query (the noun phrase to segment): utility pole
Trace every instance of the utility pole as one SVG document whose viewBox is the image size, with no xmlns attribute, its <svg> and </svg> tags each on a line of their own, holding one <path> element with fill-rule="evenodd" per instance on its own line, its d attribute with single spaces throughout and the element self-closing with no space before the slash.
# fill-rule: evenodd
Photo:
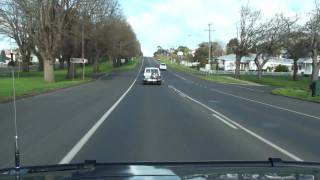
<svg viewBox="0 0 320 180">
<path fill-rule="evenodd" d="M 209 48 L 208 52 L 209 50 L 208 55 L 209 59 L 208 57 L 208 63 L 211 64 L 211 24 L 210 23 L 208 24 L 209 28 L 209 39 L 208 46 L 209 47 L 208 50 Z"/>
<path fill-rule="evenodd" d="M 216 31 L 213 29 L 211 29 L 212 24 L 210 23 L 208 24 L 209 28 L 208 30 L 205 30 L 209 32 L 209 40 L 208 44 L 209 48 L 208 53 L 208 62 L 210 65 L 211 61 L 211 32 Z"/>
</svg>

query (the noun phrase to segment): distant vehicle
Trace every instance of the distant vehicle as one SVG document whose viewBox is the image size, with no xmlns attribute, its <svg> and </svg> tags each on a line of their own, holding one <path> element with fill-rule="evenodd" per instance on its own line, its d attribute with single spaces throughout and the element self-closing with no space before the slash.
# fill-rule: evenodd
<svg viewBox="0 0 320 180">
<path fill-rule="evenodd" d="M 143 84 L 147 84 L 151 83 L 152 84 L 157 84 L 161 85 L 162 80 L 161 78 L 161 74 L 159 68 L 153 67 L 147 67 L 146 69 L 145 67 L 143 78 Z"/>
<path fill-rule="evenodd" d="M 165 63 L 161 63 L 159 66 L 159 69 L 162 70 L 167 70 L 167 67 Z"/>
</svg>

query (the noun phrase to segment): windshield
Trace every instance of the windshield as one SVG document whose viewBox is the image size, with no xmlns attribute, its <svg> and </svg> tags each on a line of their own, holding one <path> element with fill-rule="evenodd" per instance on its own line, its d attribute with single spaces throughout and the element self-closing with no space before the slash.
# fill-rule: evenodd
<svg viewBox="0 0 320 180">
<path fill-rule="evenodd" d="M 280 158 L 284 161 L 305 162 L 320 162 L 320 20 L 320 0 L 291 1 L 259 0 L 242 1 L 236 0 L 221 1 L 215 0 L 97 0 L 93 1 L 83 0 L 30 0 L 26 1 L 12 0 L 0 0 L 0 168 L 81 163 L 88 159 L 103 163 L 170 162 L 188 162 L 192 165 L 197 162 L 218 161 L 266 161 L 270 158 Z"/>
</svg>

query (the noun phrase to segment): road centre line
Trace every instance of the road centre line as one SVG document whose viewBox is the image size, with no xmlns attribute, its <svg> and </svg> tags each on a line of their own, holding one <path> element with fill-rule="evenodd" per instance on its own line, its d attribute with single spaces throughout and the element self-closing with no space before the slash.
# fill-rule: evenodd
<svg viewBox="0 0 320 180">
<path fill-rule="evenodd" d="M 219 116 L 215 114 L 213 114 L 211 115 L 215 117 L 230 127 L 236 130 L 238 129 L 236 126 L 230 123 Z"/>
<path fill-rule="evenodd" d="M 259 90 L 251 88 L 241 86 L 240 84 L 239 86 L 237 85 L 233 86 L 236 87 L 249 90 L 254 92 L 258 92 L 263 93 L 264 91 L 263 90 Z"/>
<path fill-rule="evenodd" d="M 226 95 L 227 95 L 238 98 L 244 100 L 260 104 L 271 107 L 276 109 L 280 109 L 281 110 L 290 112 L 304 116 L 320 120 L 320 117 L 315 116 L 308 114 L 297 111 L 292 110 L 290 109 L 284 108 L 279 106 L 266 103 L 251 99 L 247 98 L 246 98 L 232 94 L 228 93 L 218 90 L 214 89 L 209 89 L 212 91 Z M 175 73 L 171 72 L 175 75 L 177 74 Z M 198 85 L 197 83 L 196 85 Z M 237 87 L 239 87 L 238 85 Z M 242 88 L 244 88 L 243 86 Z M 255 91 L 257 91 L 256 89 Z"/>
<path fill-rule="evenodd" d="M 175 87 L 171 85 L 167 86 L 175 91 L 175 92 L 184 94 L 185 98 L 186 98 L 200 105 L 206 109 L 223 118 L 227 121 L 233 125 L 236 126 L 244 131 L 250 135 L 258 139 L 268 145 L 272 147 L 280 152 L 296 161 L 304 161 L 301 158 L 293 154 L 277 145 L 259 135 L 248 129 L 236 122 L 223 115 L 197 100 L 189 96 L 183 92 L 175 88 Z"/>
<path fill-rule="evenodd" d="M 281 110 L 290 112 L 304 116 L 316 119 L 319 119 L 320 121 L 320 117 L 315 116 L 300 112 L 285 108 L 279 106 L 266 103 L 251 99 L 242 97 L 240 96 L 228 93 L 218 90 L 214 89 L 209 89 L 212 91 L 222 94 L 238 98 L 238 99 L 242 99 L 243 100 L 252 102 L 260 104 L 271 107 L 276 109 L 280 109 Z"/>
<path fill-rule="evenodd" d="M 76 155 L 88 141 L 102 124 L 108 117 L 113 111 L 120 103 L 132 88 L 137 80 L 143 66 L 144 59 L 143 59 L 139 70 L 137 75 L 132 83 L 129 87 L 124 93 L 108 110 L 90 129 L 89 130 L 77 143 L 78 144 L 74 145 L 72 149 L 64 156 L 62 160 L 60 160 L 59 164 L 67 164 L 71 162 L 72 160 Z"/>
</svg>

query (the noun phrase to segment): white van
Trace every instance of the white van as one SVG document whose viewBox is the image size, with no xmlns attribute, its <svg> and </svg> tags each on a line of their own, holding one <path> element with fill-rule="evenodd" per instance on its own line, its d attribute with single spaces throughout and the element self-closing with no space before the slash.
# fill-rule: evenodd
<svg viewBox="0 0 320 180">
<path fill-rule="evenodd" d="M 151 83 L 154 84 L 158 84 L 160 85 L 162 81 L 161 76 L 161 74 L 159 68 L 151 67 L 146 67 L 144 71 L 143 78 L 143 84 L 147 84 Z"/>
</svg>

